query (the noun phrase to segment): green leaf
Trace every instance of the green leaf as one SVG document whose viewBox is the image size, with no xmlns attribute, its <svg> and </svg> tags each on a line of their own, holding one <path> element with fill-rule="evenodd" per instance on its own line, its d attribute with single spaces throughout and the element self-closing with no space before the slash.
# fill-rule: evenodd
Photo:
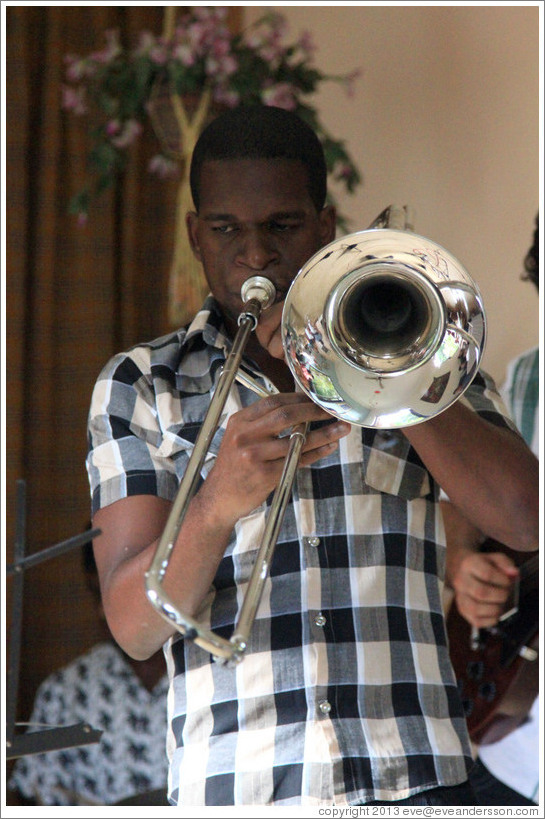
<svg viewBox="0 0 545 819">
<path fill-rule="evenodd" d="M 122 158 L 120 152 L 110 143 L 105 141 L 97 144 L 92 148 L 89 154 L 89 160 L 90 164 L 94 169 L 103 174 L 108 172 L 112 173 L 122 165 Z"/>
<path fill-rule="evenodd" d="M 68 209 L 68 213 L 75 215 L 87 214 L 89 210 L 91 198 L 88 188 L 84 188 L 83 190 L 72 196 L 69 202 Z"/>
</svg>

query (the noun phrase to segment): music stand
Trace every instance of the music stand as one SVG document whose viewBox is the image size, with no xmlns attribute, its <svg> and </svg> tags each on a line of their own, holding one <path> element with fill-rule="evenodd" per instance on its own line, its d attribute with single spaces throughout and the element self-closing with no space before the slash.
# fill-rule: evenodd
<svg viewBox="0 0 545 819">
<path fill-rule="evenodd" d="M 14 575 L 14 580 L 10 637 L 10 653 L 7 677 L 6 708 L 6 759 L 10 759 L 22 756 L 90 744 L 98 742 L 103 732 L 83 723 L 67 726 L 60 726 L 29 732 L 19 735 L 15 734 L 21 645 L 24 570 L 41 562 L 83 545 L 101 533 L 99 529 L 90 530 L 32 555 L 25 557 L 26 513 L 26 483 L 18 479 L 16 499 L 16 531 L 14 551 L 14 563 L 7 566 L 7 575 Z"/>
</svg>

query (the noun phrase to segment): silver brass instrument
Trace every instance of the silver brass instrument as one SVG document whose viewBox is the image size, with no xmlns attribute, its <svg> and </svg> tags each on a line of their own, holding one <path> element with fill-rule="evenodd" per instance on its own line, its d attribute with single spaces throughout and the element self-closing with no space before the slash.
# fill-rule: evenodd
<svg viewBox="0 0 545 819">
<path fill-rule="evenodd" d="M 282 317 L 282 337 L 286 360 L 300 389 L 331 414 L 355 425 L 371 428 L 400 428 L 423 422 L 445 410 L 461 397 L 475 376 L 484 352 L 486 329 L 485 313 L 479 290 L 459 261 L 442 247 L 413 232 L 407 207 L 390 206 L 365 230 L 338 238 L 318 251 L 299 271 L 286 296 Z M 268 395 L 239 370 L 246 343 L 262 312 L 275 300 L 275 286 L 268 280 L 256 275 L 244 284 L 241 294 L 245 307 L 239 319 L 239 327 L 213 396 L 146 579 L 147 596 L 158 612 L 187 638 L 193 640 L 221 661 L 237 662 L 243 659 L 292 487 L 306 433 L 305 424 L 293 429 L 281 479 L 274 493 L 254 567 L 232 636 L 226 640 L 176 608 L 162 587 L 172 551 L 200 477 L 202 467 L 234 379 Z"/>
</svg>

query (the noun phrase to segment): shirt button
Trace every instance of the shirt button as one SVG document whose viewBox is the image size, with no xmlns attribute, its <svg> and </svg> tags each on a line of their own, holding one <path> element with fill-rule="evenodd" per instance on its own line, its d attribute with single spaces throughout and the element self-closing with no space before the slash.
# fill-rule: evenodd
<svg viewBox="0 0 545 819">
<path fill-rule="evenodd" d="M 331 709 L 331 705 L 328 700 L 324 700 L 319 703 L 319 709 L 322 714 L 326 715 L 330 713 Z"/>
<path fill-rule="evenodd" d="M 317 626 L 321 627 L 325 626 L 326 622 L 326 618 L 321 612 L 315 617 L 314 621 Z"/>
<path fill-rule="evenodd" d="M 316 547 L 320 544 L 320 538 L 318 537 L 305 537 L 305 541 L 306 545 Z"/>
</svg>

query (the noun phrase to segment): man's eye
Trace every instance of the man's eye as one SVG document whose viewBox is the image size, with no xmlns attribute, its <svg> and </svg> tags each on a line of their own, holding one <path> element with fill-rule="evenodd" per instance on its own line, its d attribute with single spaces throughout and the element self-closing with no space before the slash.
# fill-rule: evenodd
<svg viewBox="0 0 545 819">
<path fill-rule="evenodd" d="M 217 225 L 212 227 L 212 230 L 217 233 L 224 234 L 232 233 L 237 230 L 237 226 L 232 224 L 226 224 L 222 225 Z"/>
<path fill-rule="evenodd" d="M 294 223 L 272 221 L 268 224 L 269 229 L 278 232 L 285 232 L 289 230 L 293 229 L 298 226 Z"/>
</svg>

